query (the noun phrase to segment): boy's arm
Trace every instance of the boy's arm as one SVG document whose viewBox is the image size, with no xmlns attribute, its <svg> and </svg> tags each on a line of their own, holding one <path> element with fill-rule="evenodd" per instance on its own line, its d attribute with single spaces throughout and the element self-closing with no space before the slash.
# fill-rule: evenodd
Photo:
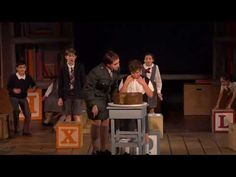
<svg viewBox="0 0 236 177">
<path fill-rule="evenodd" d="M 156 77 L 155 75 L 156 83 L 157 93 L 160 94 L 161 94 L 162 88 L 162 81 L 159 68 L 156 64 Z"/>
<path fill-rule="evenodd" d="M 236 89 L 234 87 L 233 95 L 229 103 L 226 108 L 227 109 L 231 109 L 232 103 L 234 102 L 236 95 Z"/>
<path fill-rule="evenodd" d="M 51 93 L 52 92 L 54 83 L 52 82 L 48 87 L 43 97 L 43 100 L 45 100 Z"/>
<path fill-rule="evenodd" d="M 223 96 L 224 88 L 221 86 L 218 98 L 216 105 L 214 109 L 218 109 L 219 107 L 220 102 Z"/>
<path fill-rule="evenodd" d="M 153 97 L 153 93 L 154 89 L 152 84 L 150 80 L 148 80 L 148 85 L 146 82 L 144 78 L 140 77 L 137 79 L 137 80 L 139 84 L 141 84 L 145 92 L 148 97 Z"/>
<path fill-rule="evenodd" d="M 121 86 L 120 87 L 120 92 L 123 93 L 127 92 L 128 86 L 129 84 L 133 79 L 130 74 L 125 81 L 126 82 L 121 82 L 124 84 Z M 121 80 L 123 81 L 123 79 Z"/>
</svg>

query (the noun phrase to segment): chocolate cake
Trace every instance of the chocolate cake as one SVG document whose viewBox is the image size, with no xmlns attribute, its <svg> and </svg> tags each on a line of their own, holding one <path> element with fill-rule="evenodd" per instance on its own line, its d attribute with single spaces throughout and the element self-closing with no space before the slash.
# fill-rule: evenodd
<svg viewBox="0 0 236 177">
<path fill-rule="evenodd" d="M 116 93 L 114 97 L 114 104 L 129 105 L 138 104 L 142 104 L 143 102 L 143 97 L 142 93 L 135 92 L 133 93 Z"/>
</svg>

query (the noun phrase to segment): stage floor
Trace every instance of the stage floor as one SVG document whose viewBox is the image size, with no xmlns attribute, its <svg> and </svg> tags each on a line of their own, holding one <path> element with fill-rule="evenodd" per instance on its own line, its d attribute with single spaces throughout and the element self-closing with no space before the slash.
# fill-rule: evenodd
<svg viewBox="0 0 236 177">
<path fill-rule="evenodd" d="M 227 147 L 227 133 L 213 133 L 209 130 L 209 126 L 207 129 L 201 126 L 205 123 L 207 124 L 209 117 L 200 116 L 194 117 L 194 116 L 187 119 L 186 118 L 180 119 L 170 119 L 164 120 L 164 137 L 161 141 L 161 155 L 236 155 L 236 152 L 232 150 Z M 91 147 L 90 134 L 84 134 L 84 144 L 82 148 L 78 149 L 62 149 L 58 150 L 55 146 L 56 138 L 56 134 L 52 132 L 51 127 L 43 127 L 40 121 L 32 121 L 32 129 L 33 137 L 26 137 L 19 135 L 13 138 L 5 140 L 0 140 L 0 155 L 90 155 L 92 150 Z M 202 127 L 202 129 L 197 129 L 197 127 Z"/>
</svg>

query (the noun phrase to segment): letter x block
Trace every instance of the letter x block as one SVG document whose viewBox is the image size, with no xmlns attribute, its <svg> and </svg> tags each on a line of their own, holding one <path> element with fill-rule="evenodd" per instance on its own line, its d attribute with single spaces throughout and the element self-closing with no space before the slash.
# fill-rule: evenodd
<svg viewBox="0 0 236 177">
<path fill-rule="evenodd" d="M 83 129 L 80 123 L 76 122 L 62 122 L 57 126 L 56 133 L 56 147 L 59 148 L 81 148 L 83 144 Z"/>
<path fill-rule="evenodd" d="M 215 132 L 228 132 L 229 127 L 229 123 L 234 123 L 235 121 L 235 111 L 231 109 L 232 110 L 223 109 L 219 109 L 217 110 L 212 110 L 212 131 Z"/>
</svg>

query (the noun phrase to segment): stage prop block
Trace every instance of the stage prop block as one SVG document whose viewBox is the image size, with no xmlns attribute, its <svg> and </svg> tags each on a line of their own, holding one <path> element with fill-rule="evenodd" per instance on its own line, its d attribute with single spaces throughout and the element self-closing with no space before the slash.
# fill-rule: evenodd
<svg viewBox="0 0 236 177">
<path fill-rule="evenodd" d="M 36 91 L 34 91 L 31 89 L 28 90 L 28 94 L 27 98 L 28 100 L 31 113 L 31 116 L 32 120 L 41 120 L 42 118 L 42 90 L 40 89 L 36 89 Z M 21 111 L 19 116 L 20 120 L 24 120 L 24 117 L 22 111 Z"/>
<path fill-rule="evenodd" d="M 156 132 L 150 132 L 149 135 L 149 153 L 147 154 L 152 155 L 160 155 L 160 132 L 159 130 Z"/>
<path fill-rule="evenodd" d="M 215 132 L 228 132 L 229 128 L 229 123 L 234 123 L 235 121 L 235 111 L 231 109 L 227 110 L 228 109 L 219 109 L 217 110 L 212 110 L 212 131 Z"/>
<path fill-rule="evenodd" d="M 81 148 L 83 145 L 83 129 L 81 124 L 77 122 L 62 122 L 58 124 L 56 131 L 56 148 Z"/>
<path fill-rule="evenodd" d="M 149 128 L 150 132 L 157 132 L 158 129 L 160 132 L 160 138 L 163 138 L 164 133 L 163 132 L 163 115 L 161 114 L 148 114 L 148 118 Z"/>
</svg>

